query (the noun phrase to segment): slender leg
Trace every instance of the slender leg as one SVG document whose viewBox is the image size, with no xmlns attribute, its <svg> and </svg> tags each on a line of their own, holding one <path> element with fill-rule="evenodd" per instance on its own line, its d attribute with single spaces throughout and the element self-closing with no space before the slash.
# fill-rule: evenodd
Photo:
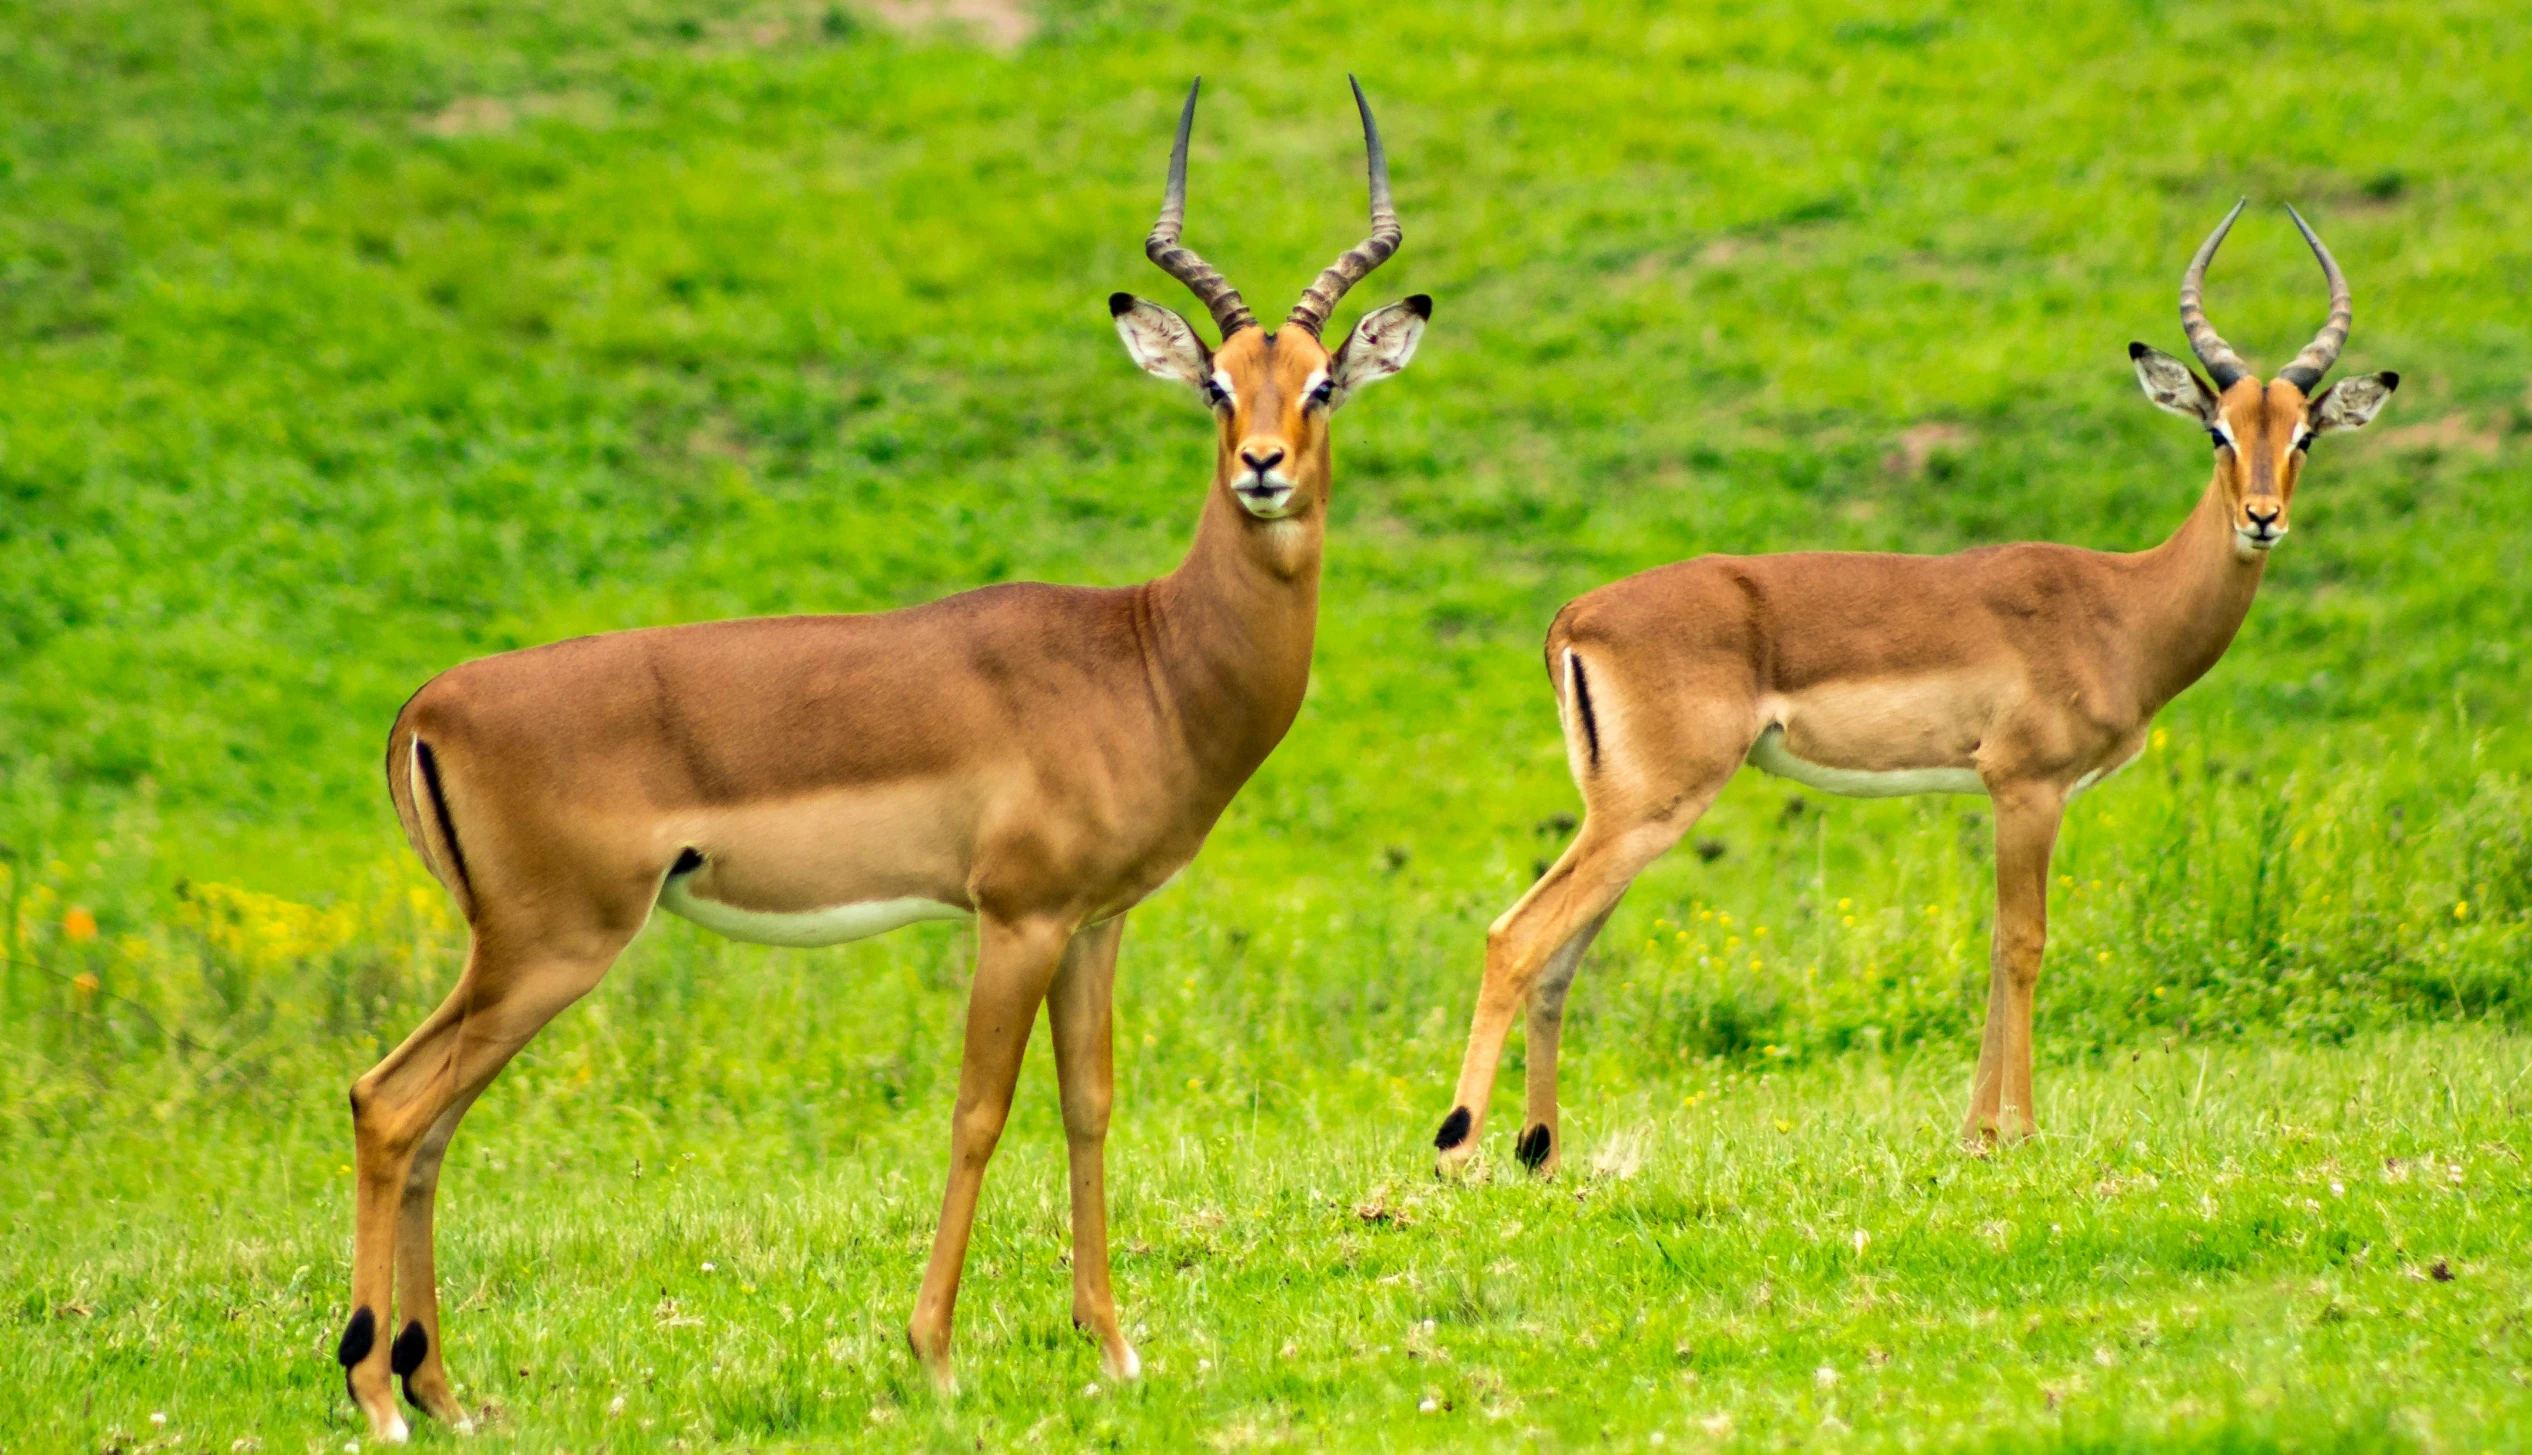
<svg viewBox="0 0 2532 1455">
<path fill-rule="evenodd" d="M 1993 786 L 1997 840 L 1997 906 L 1991 957 L 1991 986 L 1987 1020 L 1963 1138 L 1972 1147 L 2025 1137 L 2035 1130 L 2031 1064 L 2034 995 L 2045 946 L 2047 877 L 2064 805 L 2062 792 L 2050 785 Z"/>
<path fill-rule="evenodd" d="M 397 1310 L 403 1317 L 405 1330 L 391 1349 L 391 1368 L 402 1375 L 406 1401 L 462 1433 L 472 1431 L 472 1421 L 455 1396 L 445 1369 L 435 1268 L 434 1209 L 438 1178 L 447 1145 L 480 1092 L 464 1097 L 443 1112 L 417 1146 L 399 1206 L 396 1241 Z"/>
<path fill-rule="evenodd" d="M 1602 911 L 1553 954 L 1539 974 L 1530 1001 L 1526 1038 L 1526 1125 L 1515 1146 L 1518 1159 L 1539 1176 L 1551 1176 L 1561 1165 L 1563 1146 L 1558 1115 L 1558 1079 L 1561 1032 L 1565 1002 L 1580 963 L 1613 911 Z"/>
<path fill-rule="evenodd" d="M 978 967 L 971 991 L 959 1090 L 952 1131 L 952 1150 L 940 1223 L 907 1335 L 911 1348 L 944 1394 L 954 1389 L 951 1344 L 957 1293 L 984 1173 L 1004 1125 L 1034 1018 L 1072 933 L 1073 925 L 1050 918 L 1011 920 L 987 913 L 979 917 Z"/>
<path fill-rule="evenodd" d="M 1113 1096 L 1112 998 L 1115 961 L 1125 920 L 1120 916 L 1075 934 L 1052 983 L 1047 1005 L 1067 1137 L 1073 1240 L 1073 1322 L 1100 1343 L 1103 1369 L 1114 1380 L 1139 1378 L 1139 1357 L 1120 1329 L 1111 1283 L 1104 1175 L 1104 1148 Z"/>
<path fill-rule="evenodd" d="M 397 1373 L 414 1373 L 437 1344 L 437 1330 L 416 1322 L 402 1334 L 392 1333 L 400 1225 L 420 1152 L 443 1118 L 478 1095 L 522 1045 L 602 977 L 622 942 L 569 958 L 541 950 L 496 952 L 479 934 L 458 988 L 409 1038 L 352 1088 L 356 1170 L 353 1311 L 338 1350 L 350 1394 L 369 1422 L 373 1437 L 392 1442 L 406 1439 L 407 1425 L 396 1407 L 391 1381 Z"/>
<path fill-rule="evenodd" d="M 1684 835 L 1722 784 L 1718 783 L 1667 820 L 1642 821 L 1618 831 L 1602 831 L 1596 814 L 1588 816 L 1573 844 L 1541 880 L 1489 929 L 1485 969 L 1453 1108 L 1436 1137 L 1438 1173 L 1456 1175 L 1477 1152 L 1498 1061 L 1514 1017 L 1526 1003 L 1539 970 L 1569 947 L 1578 958 L 1586 930 L 1604 918 L 1639 872 Z"/>
</svg>

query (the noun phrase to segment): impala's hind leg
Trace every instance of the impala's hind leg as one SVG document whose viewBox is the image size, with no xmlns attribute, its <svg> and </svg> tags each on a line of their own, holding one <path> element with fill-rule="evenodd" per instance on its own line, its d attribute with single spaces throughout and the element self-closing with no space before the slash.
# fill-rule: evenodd
<svg viewBox="0 0 2532 1455">
<path fill-rule="evenodd" d="M 448 1143 L 477 1096 L 468 1094 L 441 1114 L 416 1147 L 398 1208 L 395 1258 L 397 1311 L 402 1317 L 402 1329 L 390 1348 L 390 1369 L 401 1377 L 406 1401 L 463 1433 L 472 1429 L 472 1420 L 457 1401 L 445 1369 L 435 1268 L 434 1205 L 439 1174 Z"/>
<path fill-rule="evenodd" d="M 1558 1120 L 1558 1063 L 1564 1007 L 1570 987 L 1584 956 L 1613 911 L 1603 910 L 1551 956 L 1537 978 L 1530 1001 L 1525 1044 L 1526 1111 L 1523 1130 L 1516 1144 L 1516 1155 L 1525 1167 L 1541 1175 L 1552 1175 L 1561 1164 L 1563 1147 Z"/>
<path fill-rule="evenodd" d="M 338 1351 L 351 1397 L 363 1410 L 375 1438 L 400 1442 L 408 1431 L 394 1399 L 393 1380 L 400 1375 L 414 1380 L 409 1392 L 424 1408 L 462 1418 L 440 1363 L 438 1316 L 428 1260 L 430 1211 L 439 1158 L 463 1111 L 519 1049 L 555 1015 L 597 983 L 631 933 L 514 948 L 479 930 L 458 987 L 424 1023 L 352 1088 L 357 1173 L 352 1311 Z M 399 1255 L 417 1242 L 424 1261 L 404 1281 L 409 1303 L 401 1331 L 394 1322 Z"/>
<path fill-rule="evenodd" d="M 1628 699 L 1614 673 L 1593 673 L 1567 652 L 1565 702 L 1569 758 L 1586 802 L 1586 817 L 1573 843 L 1532 889 L 1488 930 L 1486 966 L 1453 1106 L 1435 1139 L 1442 1175 L 1458 1172 L 1477 1151 L 1499 1058 L 1512 1022 L 1545 976 L 1554 985 L 1532 1031 L 1546 1030 L 1545 1045 L 1533 1040 L 1529 1095 L 1533 1120 L 1516 1152 L 1530 1167 L 1552 1166 L 1556 1158 L 1555 1059 L 1566 989 L 1591 939 L 1636 876 L 1684 835 L 1731 779 L 1755 735 L 1745 700 L 1722 693 L 1664 714 Z"/>
</svg>

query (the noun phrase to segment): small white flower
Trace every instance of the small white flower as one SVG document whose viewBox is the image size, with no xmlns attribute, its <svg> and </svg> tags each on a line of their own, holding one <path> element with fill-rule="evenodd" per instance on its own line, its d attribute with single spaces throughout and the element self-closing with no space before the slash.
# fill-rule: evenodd
<svg viewBox="0 0 2532 1455">
<path fill-rule="evenodd" d="M 619 1392 L 612 1399 L 606 1408 L 606 1413 L 609 1418 L 620 1417 L 624 1412 L 627 1405 L 626 1397 Z"/>
<path fill-rule="evenodd" d="M 705 1261 L 700 1264 L 701 1271 L 708 1274 L 716 1271 L 716 1264 L 711 1261 Z"/>
<path fill-rule="evenodd" d="M 1100 1392 L 1100 1386 L 1094 1382 L 1086 1385 L 1081 1392 L 1084 1397 L 1097 1397 Z"/>
<path fill-rule="evenodd" d="M 1814 1371 L 1814 1380 L 1817 1387 L 1825 1389 L 1835 1386 L 1839 1380 L 1839 1373 L 1834 1367 L 1823 1365 Z"/>
<path fill-rule="evenodd" d="M 1425 1413 L 1435 1412 L 1439 1407 L 1439 1403 L 1435 1398 L 1428 1396 L 1421 1400 L 1418 1406 L 1419 1411 Z"/>
<path fill-rule="evenodd" d="M 149 1418 L 151 1425 L 164 1427 L 168 1422 L 168 1415 L 161 1410 L 150 1414 Z"/>
</svg>

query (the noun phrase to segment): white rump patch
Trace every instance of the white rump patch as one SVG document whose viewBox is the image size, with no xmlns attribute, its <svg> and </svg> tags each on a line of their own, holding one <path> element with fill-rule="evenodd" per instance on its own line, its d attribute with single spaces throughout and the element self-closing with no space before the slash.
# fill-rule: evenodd
<svg viewBox="0 0 2532 1455">
<path fill-rule="evenodd" d="M 1770 725 L 1752 746 L 1746 762 L 1772 775 L 1791 779 L 1825 792 L 1852 797 L 1889 797 L 1941 793 L 1986 795 L 1986 787 L 1975 771 L 1967 768 L 1941 767 L 1881 771 L 1845 769 L 1813 763 L 1793 755 L 1785 745 L 1785 732 L 1781 725 Z"/>
<path fill-rule="evenodd" d="M 659 896 L 659 907 L 728 938 L 745 942 L 790 947 L 817 947 L 876 936 L 914 922 L 968 918 L 971 912 L 943 902 L 917 897 L 848 903 L 798 913 L 749 910 L 692 894 L 682 877 L 669 879 Z"/>
</svg>

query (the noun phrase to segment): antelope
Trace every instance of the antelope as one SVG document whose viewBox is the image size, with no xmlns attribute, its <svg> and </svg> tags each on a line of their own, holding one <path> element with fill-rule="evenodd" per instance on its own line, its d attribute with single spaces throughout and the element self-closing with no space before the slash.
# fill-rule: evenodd
<svg viewBox="0 0 2532 1455">
<path fill-rule="evenodd" d="M 2204 271 L 2243 207 L 2238 203 L 2192 257 L 2179 291 L 2182 328 L 2210 379 L 2140 342 L 2128 351 L 2148 399 L 2204 429 L 2213 444 L 2214 473 L 2194 511 L 2162 545 L 2125 555 L 2036 542 L 1987 547 L 1942 557 L 1823 552 L 1698 558 L 1653 569 L 1577 597 L 1556 615 L 1544 645 L 1570 769 L 1587 809 L 1570 847 L 1488 931 L 1484 972 L 1453 1106 L 1435 1137 L 1442 1174 L 1458 1174 L 1476 1153 L 1498 1060 L 1515 1013 L 1527 1005 L 1526 1123 L 1514 1146 L 1518 1162 L 1542 1174 L 1559 1165 L 1557 1064 L 1565 1001 L 1581 959 L 1633 879 L 1694 825 L 1743 763 L 1830 793 L 1864 797 L 1983 792 L 1994 805 L 1997 901 L 1985 1026 L 1962 1137 L 1973 1149 L 2033 1132 L 2031 1016 L 2043 951 L 2049 862 L 2066 803 L 2140 755 L 2156 712 L 2217 662 L 2243 622 L 2286 518 L 2306 450 L 2317 435 L 2367 425 L 2398 385 L 2395 373 L 2352 376 L 2315 393 L 2343 347 L 2353 312 L 2348 284 L 2324 243 L 2289 207 L 2332 293 L 2328 323 L 2277 377 L 2263 385 L 2209 324 L 2201 300 Z"/>
<path fill-rule="evenodd" d="M 471 661 L 432 679 L 403 707 L 387 744 L 389 791 L 405 836 L 463 913 L 471 944 L 461 979 L 442 1005 L 350 1090 L 357 1158 L 352 1310 L 337 1354 L 375 1437 L 406 1437 L 389 1379 L 424 1413 L 465 1426 L 446 1372 L 433 1262 L 433 1208 L 441 1161 L 462 1117 L 510 1058 L 560 1011 L 592 989 L 658 907 L 731 938 L 792 947 L 832 944 L 935 918 L 972 919 L 977 948 L 939 1224 L 906 1334 L 913 1353 L 943 1392 L 953 1389 L 952 1321 L 977 1201 L 1041 1002 L 1050 1022 L 1070 1171 L 1074 1323 L 1096 1341 L 1109 1378 L 1140 1374 L 1114 1305 L 1107 1246 L 1104 1147 L 1112 1100 L 1111 987 L 1126 913 L 1189 863 L 1220 814 L 1293 723 L 1309 676 L 1330 478 L 1329 416 L 1356 390 L 1408 366 L 1432 309 L 1423 294 L 1368 312 L 1331 353 L 1319 337 L 1336 302 L 1401 243 L 1381 138 L 1357 83 L 1369 178 L 1371 234 L 1322 271 L 1276 331 L 1264 331 L 1223 276 L 1180 241 L 1196 87 L 1187 95 L 1147 256 L 1207 305 L 1222 342 L 1211 349 L 1179 313 L 1121 292 L 1109 299 L 1114 323 L 1135 365 L 1193 391 L 1215 417 L 1217 457 L 1192 544 L 1175 572 L 1130 589 L 1007 583 L 884 614 L 753 619 L 615 632 Z"/>
</svg>

